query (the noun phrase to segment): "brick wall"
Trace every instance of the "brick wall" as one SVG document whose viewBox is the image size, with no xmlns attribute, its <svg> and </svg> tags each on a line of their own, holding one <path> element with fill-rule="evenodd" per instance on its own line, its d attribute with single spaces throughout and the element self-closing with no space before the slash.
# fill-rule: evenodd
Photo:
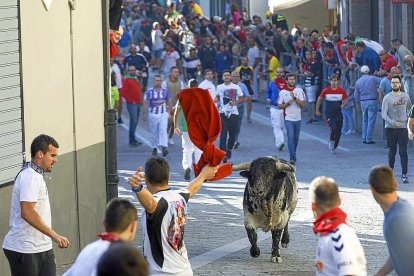
<svg viewBox="0 0 414 276">
<path fill-rule="evenodd" d="M 392 41 L 391 34 L 391 17 L 390 4 L 390 0 L 384 0 L 384 47 L 385 49 L 389 49 L 391 46 L 391 39 Z"/>
<path fill-rule="evenodd" d="M 408 4 L 408 17 L 407 15 L 408 21 L 407 31 L 408 33 L 408 48 L 412 50 L 414 49 L 414 35 L 413 37 L 414 28 L 413 24 L 414 24 L 413 16 L 414 4 Z"/>
<path fill-rule="evenodd" d="M 349 5 L 350 3 L 350 16 L 352 21 L 351 26 L 352 24 L 352 32 L 357 35 L 363 37 L 371 38 L 371 1 L 367 0 L 350 0 Z"/>
</svg>

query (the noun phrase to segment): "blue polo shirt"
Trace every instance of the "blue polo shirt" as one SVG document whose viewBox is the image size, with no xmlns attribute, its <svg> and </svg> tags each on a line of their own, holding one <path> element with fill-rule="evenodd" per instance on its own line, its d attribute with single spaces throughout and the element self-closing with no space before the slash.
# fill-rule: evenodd
<svg viewBox="0 0 414 276">
<path fill-rule="evenodd" d="M 413 260 L 414 252 L 414 207 L 405 200 L 401 198 L 399 198 L 384 215 L 383 233 L 387 245 L 394 269 L 398 275 L 414 275 L 414 258 Z"/>
</svg>

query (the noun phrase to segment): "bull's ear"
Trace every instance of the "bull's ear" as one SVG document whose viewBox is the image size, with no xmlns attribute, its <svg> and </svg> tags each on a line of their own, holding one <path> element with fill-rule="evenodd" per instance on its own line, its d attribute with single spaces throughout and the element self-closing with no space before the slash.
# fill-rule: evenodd
<svg viewBox="0 0 414 276">
<path fill-rule="evenodd" d="M 250 175 L 250 170 L 245 170 L 240 172 L 240 176 L 245 177 L 243 178 L 248 178 Z"/>
</svg>

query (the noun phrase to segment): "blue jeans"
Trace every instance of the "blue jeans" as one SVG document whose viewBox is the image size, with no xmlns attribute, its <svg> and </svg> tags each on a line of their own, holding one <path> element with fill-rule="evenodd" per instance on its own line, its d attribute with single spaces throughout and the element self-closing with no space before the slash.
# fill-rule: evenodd
<svg viewBox="0 0 414 276">
<path fill-rule="evenodd" d="M 127 108 L 129 115 L 130 119 L 129 130 L 129 141 L 130 143 L 136 140 L 135 135 L 136 128 L 139 120 L 140 111 L 141 105 L 139 104 L 135 104 L 127 103 Z"/>
<path fill-rule="evenodd" d="M 243 103 L 243 107 L 238 108 L 239 115 L 237 125 L 236 127 L 235 140 L 237 142 L 239 141 L 238 138 L 240 131 L 241 126 L 244 113 L 244 105 Z"/>
<path fill-rule="evenodd" d="M 361 106 L 363 118 L 362 129 L 362 140 L 368 142 L 372 141 L 372 139 L 373 131 L 377 115 L 378 109 L 378 104 L 377 100 L 367 100 L 365 101 L 361 101 Z"/>
<path fill-rule="evenodd" d="M 285 120 L 285 127 L 287 132 L 288 148 L 290 156 L 290 159 L 296 161 L 296 150 L 298 145 L 300 130 L 301 125 L 301 121 L 291 121 Z"/>
<path fill-rule="evenodd" d="M 344 133 L 348 131 L 355 131 L 354 125 L 353 112 L 353 107 L 348 107 L 350 108 L 342 109 L 343 118 L 343 122 L 342 131 Z M 349 125 L 349 130 L 348 127 L 348 123 Z"/>
</svg>

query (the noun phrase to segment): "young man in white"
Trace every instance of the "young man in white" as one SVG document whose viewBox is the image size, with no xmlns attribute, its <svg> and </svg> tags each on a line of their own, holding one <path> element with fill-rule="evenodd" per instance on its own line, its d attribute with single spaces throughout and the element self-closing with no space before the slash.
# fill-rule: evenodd
<svg viewBox="0 0 414 276">
<path fill-rule="evenodd" d="M 183 152 L 182 161 L 182 165 L 185 172 L 184 175 L 185 180 L 189 180 L 191 172 L 191 166 L 193 163 L 193 152 L 194 154 L 194 163 L 198 163 L 199 160 L 202 154 L 202 151 L 196 147 L 194 145 L 191 141 L 188 132 L 188 128 L 186 120 L 183 114 L 181 111 L 181 107 L 178 100 L 175 108 L 174 119 L 174 133 L 177 135 L 182 134 L 182 146 Z M 189 81 L 189 88 L 197 87 L 198 83 L 194 78 Z M 179 126 L 179 119 L 181 122 L 181 132 Z"/>
<path fill-rule="evenodd" d="M 51 227 L 51 211 L 47 187 L 43 177 L 46 172 L 51 172 L 53 167 L 57 162 L 57 158 L 59 145 L 55 139 L 47 135 L 43 134 L 36 137 L 31 144 L 31 162 L 25 163 L 23 167 L 16 177 L 13 189 L 9 223 L 10 229 L 5 238 L 3 244 L 3 249 L 9 262 L 11 273 L 13 276 L 18 275 L 39 275 L 52 276 L 56 275 L 56 269 L 55 256 L 52 247 L 52 240 L 57 243 L 59 248 L 67 248 L 70 244 L 68 239 L 56 233 Z"/>
<path fill-rule="evenodd" d="M 305 106 L 305 95 L 302 89 L 295 87 L 296 83 L 296 78 L 294 74 L 286 74 L 287 86 L 284 90 L 280 91 L 278 102 L 278 109 L 285 109 L 285 127 L 287 132 L 288 148 L 290 156 L 290 163 L 293 164 L 297 163 L 296 152 L 297 148 L 299 139 L 301 123 L 301 108 Z"/>
<path fill-rule="evenodd" d="M 133 204 L 129 200 L 120 198 L 113 198 L 108 204 L 105 214 L 104 224 L 106 232 L 98 235 L 100 239 L 86 246 L 79 254 L 75 262 L 67 272 L 62 275 L 65 276 L 75 276 L 79 275 L 92 276 L 96 276 L 97 265 L 100 258 L 108 249 L 112 242 L 117 241 L 122 241 L 131 242 L 134 240 L 137 226 L 137 210 Z"/>
<path fill-rule="evenodd" d="M 235 137 L 239 114 L 237 107 L 238 104 L 243 102 L 244 100 L 243 94 L 239 86 L 231 82 L 231 73 L 227 70 L 223 70 L 223 79 L 224 83 L 217 86 L 217 96 L 219 100 L 219 110 L 222 126 L 220 137 L 220 149 L 226 152 L 226 157 L 222 160 L 225 164 L 229 158 L 230 160 L 233 147 L 235 143 Z"/>
<path fill-rule="evenodd" d="M 184 234 L 187 221 L 187 206 L 189 199 L 198 192 L 205 180 L 212 179 L 219 168 L 207 165 L 195 179 L 184 189 L 174 191 L 169 188 L 169 177 L 170 170 L 168 162 L 164 159 L 160 157 L 151 157 L 145 164 L 145 175 L 140 166 L 136 173 L 128 181 L 133 191 L 137 197 L 140 203 L 145 210 L 142 215 L 142 226 L 144 238 L 144 255 L 147 259 L 150 269 L 150 275 L 163 275 L 192 276 L 193 274 L 187 254 L 187 250 L 184 241 Z M 145 179 L 147 189 L 143 189 L 142 179 Z"/>
<path fill-rule="evenodd" d="M 171 108 L 171 103 L 169 94 L 168 90 L 161 87 L 162 80 L 160 75 L 154 75 L 154 87 L 146 91 L 144 95 L 143 114 L 143 121 L 149 120 L 149 127 L 151 131 L 152 145 L 153 150 L 152 153 L 154 156 L 158 154 L 158 148 L 162 148 L 162 155 L 165 156 L 168 154 L 167 146 L 168 148 L 168 139 L 167 128 L 169 115 L 169 111 Z"/>
<path fill-rule="evenodd" d="M 203 89 L 208 90 L 214 102 L 218 102 L 217 101 L 216 95 L 217 96 L 216 88 L 213 82 L 214 79 L 213 70 L 209 69 L 206 69 L 204 72 L 204 77 L 205 79 L 200 83 L 198 87 Z"/>
<path fill-rule="evenodd" d="M 311 183 L 309 189 L 309 194 L 311 201 L 311 208 L 316 220 L 315 219 L 313 230 L 315 234 L 320 235 L 315 261 L 316 275 L 348 275 L 363 276 L 367 275 L 365 254 L 358 238 L 355 232 L 346 222 L 347 215 L 339 208 L 340 202 L 338 187 L 333 178 L 322 176 L 314 179 Z"/>
<path fill-rule="evenodd" d="M 161 57 L 160 73 L 162 73 L 164 78 L 167 78 L 169 74 L 172 67 L 180 67 L 181 65 L 180 60 L 180 56 L 177 51 L 173 48 L 170 42 L 166 42 L 165 45 L 165 50 L 162 52 Z"/>
</svg>

